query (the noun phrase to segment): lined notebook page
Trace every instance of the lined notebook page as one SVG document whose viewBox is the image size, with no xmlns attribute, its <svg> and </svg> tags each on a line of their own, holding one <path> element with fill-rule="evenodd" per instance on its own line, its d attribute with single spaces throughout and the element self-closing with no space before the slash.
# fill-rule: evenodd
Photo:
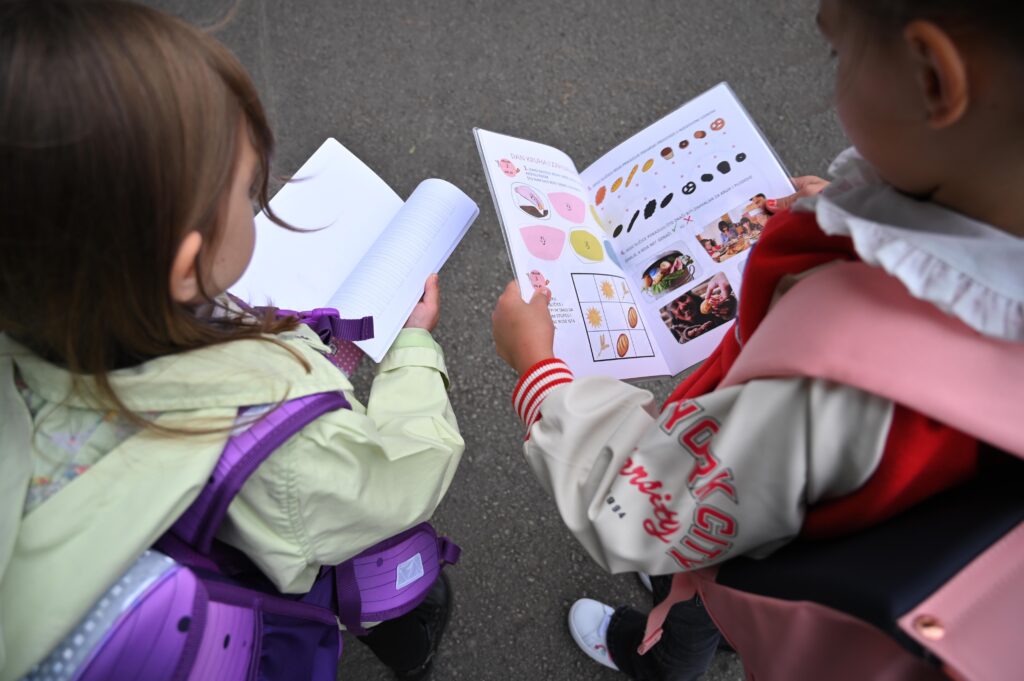
<svg viewBox="0 0 1024 681">
<path fill-rule="evenodd" d="M 441 179 L 427 179 L 419 185 L 329 301 L 328 306 L 337 308 L 346 317 L 374 316 L 375 338 L 358 344 L 370 357 L 379 362 L 396 337 L 422 294 L 424 282 L 431 273 L 438 271 L 467 231 L 479 212 L 477 205 L 457 187 Z"/>
</svg>

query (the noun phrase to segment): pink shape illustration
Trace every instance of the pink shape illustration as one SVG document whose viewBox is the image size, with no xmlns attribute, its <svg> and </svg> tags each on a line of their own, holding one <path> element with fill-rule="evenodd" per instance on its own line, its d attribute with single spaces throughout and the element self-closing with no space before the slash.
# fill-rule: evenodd
<svg viewBox="0 0 1024 681">
<path fill-rule="evenodd" d="M 565 243 L 566 234 L 557 228 L 538 225 L 521 228 L 520 232 L 527 249 L 534 257 L 544 260 L 557 260 L 561 254 Z"/>
<path fill-rule="evenodd" d="M 507 159 L 502 159 L 497 162 L 502 172 L 509 177 L 515 177 L 520 171 L 513 162 Z"/>
<path fill-rule="evenodd" d="M 556 192 L 554 193 L 549 193 L 549 199 L 554 209 L 559 215 L 575 224 L 582 224 L 584 221 L 585 209 L 584 202 L 578 197 L 572 194 L 564 192 Z"/>
<path fill-rule="evenodd" d="M 542 273 L 538 270 L 532 270 L 527 275 L 530 281 L 532 287 L 536 290 L 540 290 L 550 283 Z"/>
</svg>

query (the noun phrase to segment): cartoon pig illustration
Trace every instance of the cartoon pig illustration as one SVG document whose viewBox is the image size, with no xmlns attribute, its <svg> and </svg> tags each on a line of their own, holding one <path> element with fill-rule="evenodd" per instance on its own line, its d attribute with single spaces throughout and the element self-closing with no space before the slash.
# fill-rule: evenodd
<svg viewBox="0 0 1024 681">
<path fill-rule="evenodd" d="M 503 159 L 497 162 L 501 170 L 505 175 L 511 178 L 519 174 L 520 170 L 513 162 L 507 159 Z"/>
<path fill-rule="evenodd" d="M 540 290 L 550 283 L 539 270 L 533 270 L 528 273 L 528 277 L 532 286 L 536 290 Z"/>
</svg>

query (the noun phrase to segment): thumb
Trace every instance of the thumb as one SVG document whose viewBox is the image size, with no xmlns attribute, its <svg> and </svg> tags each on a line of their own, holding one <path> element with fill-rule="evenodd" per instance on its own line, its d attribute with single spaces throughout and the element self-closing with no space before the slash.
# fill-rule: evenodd
<svg viewBox="0 0 1024 681">
<path fill-rule="evenodd" d="M 437 273 L 432 273 L 426 280 L 424 288 L 424 294 L 422 298 L 423 302 L 430 304 L 437 304 L 439 301 L 440 292 L 439 285 L 439 277 Z"/>
<path fill-rule="evenodd" d="M 547 307 L 551 298 L 551 291 L 545 287 L 544 288 L 538 289 L 531 298 L 530 305 L 542 305 Z"/>
<path fill-rule="evenodd" d="M 797 192 L 784 197 L 772 200 L 768 200 L 765 205 L 768 212 L 772 214 L 776 214 L 788 210 L 799 200 L 818 192 L 809 192 L 802 189 Z"/>
<path fill-rule="evenodd" d="M 766 208 L 769 213 L 774 214 L 782 212 L 789 209 L 801 196 L 799 192 L 784 197 L 767 201 L 765 205 Z"/>
</svg>

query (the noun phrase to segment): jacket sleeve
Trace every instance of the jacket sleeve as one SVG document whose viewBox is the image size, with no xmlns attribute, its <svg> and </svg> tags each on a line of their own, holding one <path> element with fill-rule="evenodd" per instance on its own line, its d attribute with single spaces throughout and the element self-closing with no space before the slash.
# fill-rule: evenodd
<svg viewBox="0 0 1024 681">
<path fill-rule="evenodd" d="M 766 554 L 798 534 L 807 505 L 848 494 L 866 481 L 882 457 L 893 409 L 892 402 L 849 386 L 811 379 L 760 380 L 712 392 L 693 400 L 669 404 L 660 414 L 649 392 L 604 376 L 573 380 L 566 366 L 555 360 L 533 368 L 520 381 L 512 401 L 529 429 L 524 448 L 527 460 L 556 503 L 563 520 L 597 563 L 612 572 L 641 570 L 657 575 L 709 566 L 737 554 Z"/>
<path fill-rule="evenodd" d="M 380 541 L 430 517 L 449 486 L 465 446 L 446 392 L 448 381 L 441 347 L 424 330 L 403 330 L 380 365 L 365 409 L 349 395 L 354 409 L 331 412 L 313 422 L 270 456 L 246 483 L 232 505 L 219 537 L 245 552 L 282 592 L 299 593 L 309 589 L 320 566 L 337 564 Z"/>
</svg>

